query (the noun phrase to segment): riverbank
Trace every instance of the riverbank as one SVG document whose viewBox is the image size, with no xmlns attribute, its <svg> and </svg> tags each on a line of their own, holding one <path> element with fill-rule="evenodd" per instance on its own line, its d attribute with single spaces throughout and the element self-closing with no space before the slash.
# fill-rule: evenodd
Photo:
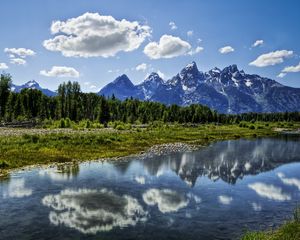
<svg viewBox="0 0 300 240">
<path fill-rule="evenodd" d="M 259 137 L 276 135 L 278 133 L 274 131 L 275 125 L 262 123 L 258 123 L 250 127 L 245 127 L 238 125 L 224 125 L 206 124 L 195 126 L 171 125 L 149 126 L 146 128 L 142 127 L 138 127 L 128 130 L 102 129 L 85 129 L 81 130 L 63 129 L 22 129 L 0 128 L 0 171 L 2 175 L 13 169 L 20 168 L 31 165 L 50 164 L 56 163 L 73 162 L 97 159 L 105 159 L 122 157 L 135 154 L 144 153 L 152 147 L 159 153 L 162 147 L 153 147 L 161 144 L 166 152 L 171 148 L 176 149 L 181 145 L 163 145 L 175 143 L 186 144 L 180 146 L 194 145 L 194 146 L 205 145 L 213 141 L 230 139 Z M 299 126 L 295 124 L 288 129 L 298 128 Z"/>
<path fill-rule="evenodd" d="M 299 240 L 300 238 L 300 222 L 295 220 L 291 221 L 283 224 L 282 226 L 277 229 L 272 231 L 258 232 L 251 232 L 244 234 L 246 235 L 241 238 L 241 240 Z"/>
</svg>

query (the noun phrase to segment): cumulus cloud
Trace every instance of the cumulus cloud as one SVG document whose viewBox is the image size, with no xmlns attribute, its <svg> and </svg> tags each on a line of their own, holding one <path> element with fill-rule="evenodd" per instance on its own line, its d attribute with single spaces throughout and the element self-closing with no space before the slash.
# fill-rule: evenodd
<svg viewBox="0 0 300 240">
<path fill-rule="evenodd" d="M 205 49 L 203 47 L 197 46 L 196 48 L 189 51 L 188 54 L 190 55 L 194 55 L 199 53 L 203 51 Z"/>
<path fill-rule="evenodd" d="M 163 190 L 152 188 L 154 189 L 150 189 L 143 194 L 143 199 L 146 204 L 152 206 L 157 205 L 160 212 L 164 213 L 171 212 L 177 212 L 178 210 L 187 206 L 189 202 L 187 198 L 183 195 L 180 194 L 175 191 L 168 189 L 161 189 Z"/>
<path fill-rule="evenodd" d="M 277 51 L 271 52 L 264 54 L 260 55 L 257 59 L 249 63 L 249 65 L 258 67 L 262 67 L 271 66 L 282 63 L 283 62 L 285 58 L 291 57 L 293 55 L 293 51 L 283 50 L 279 50 Z"/>
<path fill-rule="evenodd" d="M 145 184 L 146 180 L 144 176 L 136 176 L 135 179 L 136 182 L 143 185 Z"/>
<path fill-rule="evenodd" d="M 193 37 L 193 32 L 194 31 L 191 30 L 187 31 L 187 36 L 191 37 L 192 35 Z"/>
<path fill-rule="evenodd" d="M 296 72 L 300 72 L 300 61 L 299 64 L 295 66 L 291 66 L 285 67 L 282 71 L 282 72 L 287 73 L 291 73 L 291 72 L 295 73 Z"/>
<path fill-rule="evenodd" d="M 63 224 L 68 227 L 75 229 L 85 234 L 95 234 L 99 232 L 106 232 L 118 227 L 120 228 L 130 226 L 135 226 L 138 222 L 147 221 L 147 213 L 134 197 L 126 195 L 119 196 L 112 191 L 105 189 L 98 190 L 88 189 L 77 189 L 79 190 L 66 189 L 55 195 L 47 195 L 42 200 L 43 205 L 51 208 L 52 210 L 49 215 L 49 218 L 52 224 L 57 225 Z"/>
<path fill-rule="evenodd" d="M 299 191 L 300 189 L 300 179 L 294 178 L 286 178 L 284 174 L 283 173 L 279 173 L 277 174 L 278 176 L 284 184 L 291 186 L 294 186 L 298 188 Z"/>
<path fill-rule="evenodd" d="M 109 57 L 114 56 L 120 51 L 129 52 L 138 48 L 151 33 L 151 30 L 149 26 L 140 24 L 136 21 L 131 22 L 125 19 L 117 20 L 111 16 L 105 16 L 98 13 L 90 13 L 88 12 L 80 16 L 63 21 L 54 21 L 51 26 L 51 33 L 55 35 L 52 39 L 46 40 L 42 43 L 47 50 L 60 52 L 67 57 Z"/>
<path fill-rule="evenodd" d="M 144 52 L 148 57 L 152 59 L 169 58 L 177 57 L 178 56 L 187 54 L 191 48 L 191 45 L 187 42 L 183 40 L 178 37 L 175 37 L 171 35 L 164 35 L 160 38 L 159 42 L 151 42 L 145 46 L 144 51 Z"/>
<path fill-rule="evenodd" d="M 135 71 L 143 71 L 143 72 L 147 70 L 148 66 L 146 63 L 142 63 L 138 65 L 137 65 L 135 69 L 137 70 Z"/>
<path fill-rule="evenodd" d="M 3 197 L 16 198 L 20 198 L 27 197 L 32 195 L 32 189 L 28 188 L 25 187 L 25 180 L 22 178 L 18 179 L 12 179 L 9 184 L 7 191 L 8 192 L 4 192 Z"/>
<path fill-rule="evenodd" d="M 234 52 L 234 48 L 230 46 L 226 46 L 221 48 L 220 47 L 219 52 L 222 54 L 227 54 L 231 52 Z"/>
<path fill-rule="evenodd" d="M 282 72 L 277 75 L 278 78 L 282 78 L 286 76 L 286 75 L 287 74 Z"/>
<path fill-rule="evenodd" d="M 17 65 L 25 65 L 26 64 L 26 60 L 25 60 L 21 58 L 12 58 L 10 61 L 10 63 Z"/>
<path fill-rule="evenodd" d="M 53 66 L 50 71 L 45 70 L 41 70 L 40 72 L 40 76 L 41 75 L 49 77 L 67 77 L 78 78 L 80 76 L 79 72 L 75 69 L 71 67 L 61 66 Z"/>
<path fill-rule="evenodd" d="M 8 69 L 8 67 L 6 63 L 0 63 L 0 69 Z"/>
<path fill-rule="evenodd" d="M 256 40 L 252 45 L 252 47 L 256 47 L 261 45 L 265 42 L 262 40 Z"/>
<path fill-rule="evenodd" d="M 5 48 L 4 51 L 5 53 L 9 54 L 9 57 L 14 58 L 16 58 L 16 56 L 22 58 L 26 58 L 28 56 L 34 56 L 36 54 L 33 50 L 24 48 Z"/>
<path fill-rule="evenodd" d="M 224 205 L 228 205 L 232 203 L 231 202 L 233 201 L 233 198 L 225 195 L 220 195 L 218 198 L 219 202 Z"/>
<path fill-rule="evenodd" d="M 273 200 L 281 201 L 290 200 L 291 200 L 291 196 L 289 194 L 283 193 L 282 189 L 280 187 L 276 187 L 273 185 L 269 185 L 264 183 L 256 182 L 258 183 L 253 183 L 248 185 L 248 187 L 256 192 L 259 196 Z"/>
<path fill-rule="evenodd" d="M 169 23 L 170 28 L 171 26 L 171 30 L 176 30 L 177 28 L 176 24 L 174 24 L 176 23 L 172 21 L 170 22 Z"/>
</svg>

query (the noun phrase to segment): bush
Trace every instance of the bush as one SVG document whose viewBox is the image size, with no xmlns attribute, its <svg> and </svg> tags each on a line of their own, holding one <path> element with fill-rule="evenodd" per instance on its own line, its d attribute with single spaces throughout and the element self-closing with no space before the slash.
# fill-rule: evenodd
<svg viewBox="0 0 300 240">
<path fill-rule="evenodd" d="M 63 119 L 60 120 L 59 128 L 65 128 L 66 127 L 65 122 L 65 120 Z"/>
<path fill-rule="evenodd" d="M 9 164 L 5 161 L 0 161 L 0 169 L 4 169 L 9 167 Z"/>
<path fill-rule="evenodd" d="M 254 130 L 256 128 L 254 127 L 256 126 L 252 125 L 248 127 L 250 128 L 248 129 Z"/>
</svg>

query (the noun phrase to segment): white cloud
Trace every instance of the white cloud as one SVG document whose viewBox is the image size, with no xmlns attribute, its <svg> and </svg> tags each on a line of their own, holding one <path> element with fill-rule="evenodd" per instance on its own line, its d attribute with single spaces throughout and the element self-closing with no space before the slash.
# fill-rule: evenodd
<svg viewBox="0 0 300 240">
<path fill-rule="evenodd" d="M 184 41 L 178 37 L 176 37 L 169 35 L 164 35 L 160 38 L 159 42 L 151 42 L 147 45 L 145 46 L 144 51 L 145 54 L 152 59 L 169 58 L 177 57 L 178 56 L 187 54 L 190 49 L 191 49 L 191 45 L 188 42 Z"/>
<path fill-rule="evenodd" d="M 291 200 L 291 196 L 289 194 L 283 193 L 282 189 L 280 187 L 276 187 L 273 185 L 269 185 L 264 183 L 256 182 L 258 183 L 249 184 L 248 187 L 256 192 L 259 196 L 273 200 L 281 201 L 290 200 Z"/>
<path fill-rule="evenodd" d="M 300 72 L 300 61 L 299 64 L 295 66 L 291 66 L 285 67 L 282 71 L 282 72 L 287 73 L 294 72 L 292 73 L 299 72 Z"/>
<path fill-rule="evenodd" d="M 114 70 L 110 69 L 109 71 L 108 69 L 108 73 L 119 73 L 120 71 L 120 69 L 116 69 Z"/>
<path fill-rule="evenodd" d="M 8 69 L 8 67 L 6 63 L 0 63 L 0 69 Z"/>
<path fill-rule="evenodd" d="M 177 28 L 176 24 L 174 24 L 176 23 L 172 21 L 170 22 L 169 23 L 170 28 L 171 26 L 171 30 L 176 30 Z"/>
<path fill-rule="evenodd" d="M 193 37 L 193 32 L 194 31 L 191 30 L 187 31 L 187 36 L 191 37 L 192 35 Z"/>
<path fill-rule="evenodd" d="M 136 182 L 143 185 L 145 184 L 146 180 L 144 176 L 136 176 L 135 179 Z"/>
<path fill-rule="evenodd" d="M 128 195 L 119 196 L 112 191 L 105 189 L 98 190 L 88 189 L 77 189 L 79 190 L 66 189 L 55 195 L 47 195 L 42 200 L 43 205 L 51 208 L 52 210 L 49 215 L 50 222 L 55 225 L 63 224 L 68 227 L 75 229 L 85 234 L 95 234 L 99 232 L 107 232 L 117 227 L 122 228 L 129 226 L 135 226 L 138 222 L 147 221 L 147 212 L 145 212 L 143 208 L 136 199 Z"/>
<path fill-rule="evenodd" d="M 205 49 L 203 47 L 197 46 L 196 48 L 189 51 L 188 54 L 190 55 L 194 55 L 199 53 L 203 51 Z"/>
<path fill-rule="evenodd" d="M 137 65 L 135 69 L 137 71 L 143 71 L 143 72 L 147 70 L 148 66 L 146 63 L 142 63 L 138 65 Z"/>
<path fill-rule="evenodd" d="M 282 72 L 277 75 L 278 78 L 282 78 L 286 76 L 286 75 L 287 74 Z"/>
<path fill-rule="evenodd" d="M 25 65 L 26 64 L 26 60 L 25 60 L 21 58 L 12 58 L 10 61 L 10 63 L 18 65 Z"/>
<path fill-rule="evenodd" d="M 226 205 L 232 204 L 231 203 L 233 200 L 233 198 L 225 195 L 220 195 L 218 198 L 220 203 Z"/>
<path fill-rule="evenodd" d="M 256 40 L 252 45 L 252 47 L 256 47 L 261 45 L 265 42 L 262 40 Z"/>
<path fill-rule="evenodd" d="M 54 38 L 44 41 L 43 44 L 45 48 L 51 51 L 58 51 L 67 57 L 108 57 L 115 56 L 119 51 L 129 52 L 138 48 L 151 33 L 150 27 L 145 25 L 141 25 L 136 21 L 130 22 L 125 19 L 117 20 L 111 16 L 104 16 L 97 13 L 90 13 L 88 12 L 80 16 L 63 21 L 54 21 L 51 26 L 51 33 L 56 35 Z"/>
<path fill-rule="evenodd" d="M 25 180 L 22 178 L 18 179 L 12 179 L 9 184 L 7 191 L 8 192 L 4 192 L 3 197 L 16 198 L 20 198 L 27 197 L 31 195 L 32 195 L 32 189 L 26 188 L 25 185 Z"/>
<path fill-rule="evenodd" d="M 286 178 L 284 174 L 283 173 L 279 173 L 277 174 L 278 176 L 284 184 L 291 186 L 294 186 L 298 188 L 299 191 L 300 189 L 300 179 L 294 178 Z"/>
<path fill-rule="evenodd" d="M 222 54 L 227 54 L 231 52 L 234 52 L 234 48 L 230 46 L 226 46 L 221 48 L 220 47 L 219 52 Z"/>
<path fill-rule="evenodd" d="M 34 56 L 36 54 L 33 50 L 24 48 L 5 48 L 4 51 L 6 53 L 8 53 L 10 58 L 15 58 L 15 56 L 21 57 L 22 58 L 26 58 L 28 56 Z"/>
<path fill-rule="evenodd" d="M 53 66 L 50 71 L 45 70 L 41 70 L 40 73 L 41 75 L 49 77 L 67 77 L 78 78 L 80 76 L 79 72 L 75 69 L 71 67 L 61 66 Z"/>
<path fill-rule="evenodd" d="M 197 41 L 198 43 L 202 43 L 200 42 L 204 41 L 200 38 L 198 38 Z"/>
<path fill-rule="evenodd" d="M 293 51 L 283 50 L 279 50 L 277 51 L 276 51 L 260 55 L 258 58 L 250 63 L 248 64 L 250 65 L 258 67 L 262 67 L 271 66 L 282 63 L 283 62 L 285 58 L 291 57 L 293 55 Z"/>
<path fill-rule="evenodd" d="M 163 190 L 156 189 L 152 188 L 154 189 L 150 189 L 143 194 L 143 199 L 146 204 L 152 206 L 157 205 L 160 212 L 164 213 L 171 212 L 177 212 L 178 210 L 187 206 L 189 202 L 184 196 L 180 194 L 175 191 L 168 189 L 161 189 Z"/>
</svg>

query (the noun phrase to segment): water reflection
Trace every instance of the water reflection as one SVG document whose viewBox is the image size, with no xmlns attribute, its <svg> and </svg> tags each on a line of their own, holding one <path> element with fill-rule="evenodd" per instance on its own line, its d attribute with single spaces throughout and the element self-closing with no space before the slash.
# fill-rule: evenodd
<svg viewBox="0 0 300 240">
<path fill-rule="evenodd" d="M 134 226 L 141 221 L 146 221 L 147 217 L 147 213 L 134 197 L 127 195 L 123 195 L 121 196 L 116 194 L 112 191 L 105 189 L 98 190 L 90 189 L 80 189 L 78 190 L 66 189 L 55 195 L 47 195 L 42 199 L 42 203 L 46 206 L 50 207 L 52 210 L 49 215 L 50 222 L 56 225 L 63 224 L 68 227 L 76 229 L 81 232 L 87 234 L 95 234 L 98 232 L 102 232 L 109 231 L 116 227 L 125 227 L 130 225 Z"/>
<path fill-rule="evenodd" d="M 299 191 L 300 189 L 300 179 L 294 178 L 288 178 L 282 173 L 278 173 L 277 175 L 281 180 L 284 184 L 291 186 L 294 186 L 298 188 Z"/>
<path fill-rule="evenodd" d="M 233 200 L 233 198 L 229 196 L 224 195 L 220 195 L 218 198 L 219 202 L 224 205 L 230 205 Z"/>
<path fill-rule="evenodd" d="M 53 168 L 49 168 L 43 169 L 39 171 L 39 175 L 42 177 L 48 177 L 52 180 L 57 181 L 63 181 L 70 180 L 73 178 L 78 176 L 80 169 L 79 164 L 75 163 L 69 164 L 65 163 L 67 164 L 59 165 Z"/>
<path fill-rule="evenodd" d="M 10 179 L 7 190 L 3 193 L 3 197 L 6 198 L 6 197 L 13 198 L 17 198 L 30 197 L 28 196 L 32 195 L 32 189 L 25 187 L 25 179 L 23 178 L 14 178 Z"/>
<path fill-rule="evenodd" d="M 154 189 L 150 189 L 143 194 L 143 199 L 146 204 L 152 206 L 157 205 L 160 212 L 165 213 L 172 212 L 176 212 L 180 209 L 185 207 L 188 205 L 189 201 L 184 195 L 172 190 L 168 189 L 156 189 L 152 188 Z"/>
<path fill-rule="evenodd" d="M 283 189 L 279 187 L 270 184 L 260 183 L 262 182 L 257 182 L 255 183 L 249 184 L 248 187 L 256 192 L 259 196 L 273 200 L 281 201 L 290 200 L 291 200 L 291 196 L 288 194 L 283 192 Z"/>
<path fill-rule="evenodd" d="M 150 175 L 159 176 L 170 170 L 174 172 L 184 181 L 190 186 L 194 186 L 198 177 L 206 176 L 213 181 L 221 180 L 234 185 L 238 179 L 242 179 L 246 175 L 254 175 L 271 170 L 285 163 L 296 162 L 300 160 L 299 141 L 287 141 L 284 139 L 259 139 L 255 141 L 248 140 L 230 141 L 219 142 L 195 152 L 173 154 L 166 156 L 161 156 L 150 159 L 141 160 L 139 161 L 147 170 Z M 115 167 L 118 168 L 118 162 Z M 124 163 L 122 165 L 124 170 Z"/>
<path fill-rule="evenodd" d="M 13 173 L 9 181 L 0 182 L 0 215 L 6 218 L 0 218 L 0 239 L 35 239 L 46 238 L 55 240 L 62 239 L 86 239 L 90 240 L 103 239 L 194 239 L 239 239 L 244 230 L 264 230 L 282 223 L 300 200 L 300 154 L 299 141 L 282 138 L 270 138 L 267 139 L 242 140 L 218 142 L 194 152 L 173 154 L 149 158 L 135 157 L 126 161 L 112 162 L 92 162 L 80 164 L 80 172 L 78 165 L 71 164 L 42 170 L 38 169 Z"/>
</svg>

